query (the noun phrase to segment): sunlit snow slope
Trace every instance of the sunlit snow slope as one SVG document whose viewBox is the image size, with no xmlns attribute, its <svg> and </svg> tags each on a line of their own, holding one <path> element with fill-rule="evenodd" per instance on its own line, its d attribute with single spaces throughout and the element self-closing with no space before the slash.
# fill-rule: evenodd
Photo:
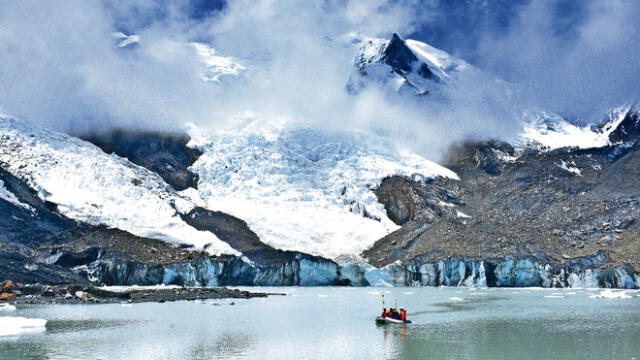
<svg viewBox="0 0 640 360">
<path fill-rule="evenodd" d="M 389 142 L 372 134 L 356 133 L 338 133 L 292 125 L 282 122 L 249 119 L 231 130 L 205 136 L 197 129 L 191 129 L 192 145 L 205 152 L 192 168 L 200 175 L 199 191 L 209 208 L 226 212 L 244 219 L 264 242 L 277 248 L 301 251 L 333 258 L 343 254 L 357 254 L 397 227 L 389 218 L 371 190 L 386 176 L 396 174 L 425 178 L 440 176 L 457 178 L 456 173 L 409 152 L 398 149 Z"/>
<path fill-rule="evenodd" d="M 444 84 L 450 85 L 461 76 L 476 74 L 476 70 L 466 62 L 427 44 L 414 40 L 404 40 L 395 33 L 391 40 L 352 36 L 349 39 L 351 45 L 357 47 L 354 62 L 356 69 L 349 79 L 349 88 L 356 91 L 372 83 L 383 84 L 394 91 L 409 95 L 423 95 L 439 91 Z"/>
<path fill-rule="evenodd" d="M 59 211 L 68 217 L 96 225 L 100 224 L 128 231 L 136 235 L 160 239 L 176 243 L 189 244 L 200 248 L 209 243 L 208 252 L 232 254 L 238 253 L 209 232 L 199 231 L 183 222 L 177 211 L 186 212 L 195 206 L 188 197 L 177 194 L 156 174 L 115 155 L 108 155 L 93 145 L 70 136 L 33 127 L 21 121 L 0 117 L 0 161 L 6 170 L 27 182 L 42 199 L 58 204 Z"/>
<path fill-rule="evenodd" d="M 564 147 L 575 147 L 583 149 L 603 147 L 611 144 L 610 134 L 616 130 L 627 114 L 630 110 L 631 106 L 625 105 L 613 109 L 606 122 L 600 127 L 588 125 L 580 126 L 572 123 L 555 114 L 542 111 L 528 111 L 524 113 L 524 127 L 523 132 L 519 135 L 521 140 L 532 145 L 540 147 L 547 150 L 551 150 Z"/>
</svg>

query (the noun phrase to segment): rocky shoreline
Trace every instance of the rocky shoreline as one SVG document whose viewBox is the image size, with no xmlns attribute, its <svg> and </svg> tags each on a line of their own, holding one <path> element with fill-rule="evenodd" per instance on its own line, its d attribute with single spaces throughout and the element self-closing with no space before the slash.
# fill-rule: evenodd
<svg viewBox="0 0 640 360">
<path fill-rule="evenodd" d="M 215 299 L 247 299 L 272 295 L 285 295 L 281 294 L 243 291 L 224 287 L 179 287 L 126 289 L 117 291 L 91 286 L 79 285 L 62 285 L 22 284 L 6 280 L 0 287 L 0 303 L 7 302 L 15 304 L 81 304 L 94 303 L 98 304 L 111 303 L 135 303 L 156 302 L 160 303 L 178 301 L 189 301 Z"/>
</svg>

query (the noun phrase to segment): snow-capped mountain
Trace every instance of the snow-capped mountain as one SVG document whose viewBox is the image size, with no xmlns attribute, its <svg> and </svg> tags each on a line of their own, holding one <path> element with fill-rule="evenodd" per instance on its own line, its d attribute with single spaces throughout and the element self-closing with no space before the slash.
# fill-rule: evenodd
<svg viewBox="0 0 640 360">
<path fill-rule="evenodd" d="M 394 91 L 410 95 L 424 95 L 436 92 L 443 86 L 450 85 L 457 77 L 474 72 L 473 67 L 464 61 L 422 42 L 402 39 L 399 35 L 393 34 L 392 39 L 388 40 L 376 38 L 352 38 L 351 43 L 359 48 L 354 60 L 355 69 L 349 80 L 348 88 L 353 91 L 357 91 L 371 83 L 384 84 Z"/>
<path fill-rule="evenodd" d="M 87 136 L 94 144 L 66 134 L 42 129 L 22 121 L 0 115 L 0 166 L 5 180 L 0 180 L 0 204 L 21 215 L 20 222 L 36 213 L 33 205 L 4 181 L 12 177 L 34 191 L 38 198 L 56 206 L 51 216 L 63 215 L 64 229 L 72 229 L 69 218 L 89 227 L 89 231 L 107 227 L 99 241 L 86 241 L 85 246 L 112 246 L 110 231 L 126 231 L 122 238 L 140 242 L 164 241 L 199 253 L 168 257 L 161 266 L 147 258 L 130 263 L 125 250 L 110 258 L 82 255 L 84 270 L 96 281 L 201 284 L 265 285 L 396 284 L 506 286 L 566 286 L 579 283 L 636 286 L 633 273 L 620 264 L 635 259 L 616 256 L 616 274 L 585 272 L 608 262 L 598 251 L 614 243 L 620 255 L 627 243 L 616 234 L 626 231 L 622 221 L 612 230 L 608 216 L 591 203 L 608 201 L 619 217 L 636 216 L 625 196 L 637 190 L 634 186 L 619 199 L 604 199 L 597 193 L 611 184 L 599 181 L 602 170 L 614 175 L 619 167 L 633 166 L 640 129 L 637 106 L 617 107 L 602 126 L 580 126 L 555 115 L 539 111 L 524 112 L 524 129 L 510 144 L 497 141 L 463 144 L 452 155 L 445 168 L 370 130 L 353 128 L 331 129 L 305 124 L 305 119 L 283 120 L 270 118 L 258 113 L 213 129 L 190 126 L 188 146 L 197 154 L 180 163 L 181 169 L 195 175 L 177 187 L 166 173 L 175 170 L 161 152 L 167 138 L 158 140 L 127 134 L 128 138 Z M 391 40 L 352 37 L 349 44 L 357 48 L 352 75 L 344 81 L 354 94 L 370 85 L 384 87 L 396 95 L 432 99 L 480 73 L 465 62 L 419 41 L 405 40 L 394 34 Z M 177 44 L 188 48 L 199 60 L 201 79 L 211 86 L 222 86 L 248 78 L 242 74 L 261 63 L 223 56 L 206 43 Z M 576 192 L 590 196 L 576 212 L 589 213 L 589 228 L 577 227 L 570 235 L 553 228 L 559 213 L 572 210 L 567 195 Z M 552 263 L 575 246 L 584 259 L 579 266 Z M 107 154 L 117 147 L 148 146 L 130 158 Z M 140 38 L 121 34 L 117 47 L 134 49 Z M 60 254 L 47 254 L 42 263 L 53 263 Z M 586 155 L 574 149 L 603 148 Z M 634 217 L 624 225 L 636 231 Z M 549 242 L 549 237 L 562 235 L 562 242 Z M 517 152 L 511 144 L 534 151 Z M 515 271 L 512 257 L 520 259 Z M 629 155 L 619 163 L 613 163 L 622 155 Z M 573 281 L 564 275 L 575 271 Z M 215 258 L 201 257 L 204 250 Z M 539 151 L 561 148 L 568 151 Z M 523 273 L 536 275 L 521 279 Z"/>
<path fill-rule="evenodd" d="M 342 255 L 358 254 L 378 239 L 398 228 L 390 219 L 372 191 L 384 177 L 395 175 L 409 176 L 419 180 L 438 177 L 457 178 L 455 173 L 396 145 L 391 141 L 369 132 L 333 131 L 265 119 L 247 119 L 231 128 L 210 133 L 197 128 L 191 128 L 192 145 L 204 153 L 191 169 L 199 176 L 198 188 L 177 193 L 154 173 L 115 155 L 107 155 L 95 146 L 70 136 L 33 127 L 20 121 L 4 118 L 2 122 L 1 160 L 12 174 L 24 180 L 37 191 L 41 198 L 56 204 L 65 216 L 92 224 L 102 224 L 128 231 L 136 235 L 204 247 L 217 254 L 237 252 L 208 232 L 197 231 L 179 218 L 198 205 L 232 214 L 246 221 L 264 242 L 278 249 L 293 250 L 333 258 Z M 216 87 L 225 76 L 241 82 L 239 76 L 245 69 L 238 60 L 220 55 L 210 46 L 200 43 L 189 43 L 202 62 L 202 79 Z M 432 73 L 431 80 L 443 83 L 450 80 L 449 74 L 465 68 L 466 64 L 422 43 L 408 42 L 424 65 L 421 74 Z M 141 41 L 140 36 L 117 33 L 118 47 L 124 48 Z M 387 60 L 394 58 L 395 66 L 403 67 L 401 58 L 386 50 Z M 395 37 L 387 46 L 405 46 L 405 41 Z M 14 157 L 19 150 L 22 156 Z"/>
</svg>

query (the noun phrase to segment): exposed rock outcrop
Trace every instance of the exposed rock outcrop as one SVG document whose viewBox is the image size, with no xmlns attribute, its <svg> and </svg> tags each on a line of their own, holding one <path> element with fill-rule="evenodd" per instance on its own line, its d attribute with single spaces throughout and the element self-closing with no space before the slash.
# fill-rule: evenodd
<svg viewBox="0 0 640 360">
<path fill-rule="evenodd" d="M 113 153 L 126 158 L 133 163 L 157 173 L 166 182 L 171 185 L 177 190 L 183 190 L 190 187 L 197 188 L 198 176 L 188 169 L 202 154 L 199 150 L 186 146 L 191 139 L 187 134 L 179 133 L 117 129 L 106 132 L 87 134 L 80 138 L 100 147 L 105 153 Z"/>
</svg>

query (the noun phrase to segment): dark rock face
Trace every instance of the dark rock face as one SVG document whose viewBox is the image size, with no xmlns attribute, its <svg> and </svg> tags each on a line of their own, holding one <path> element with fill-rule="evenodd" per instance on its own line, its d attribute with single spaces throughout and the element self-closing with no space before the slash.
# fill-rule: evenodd
<svg viewBox="0 0 640 360">
<path fill-rule="evenodd" d="M 419 75 L 427 79 L 437 81 L 439 80 L 433 73 L 426 64 L 422 63 L 407 46 L 405 42 L 398 34 L 394 33 L 391 40 L 385 50 L 382 59 L 383 62 L 391 66 L 394 70 L 400 74 L 411 72 L 416 70 Z"/>
<path fill-rule="evenodd" d="M 0 242 L 19 242 L 22 244 L 29 245 L 37 242 L 41 239 L 51 237 L 72 227 L 77 223 L 59 215 L 56 211 L 56 205 L 51 203 L 47 203 L 38 198 L 35 192 L 27 185 L 17 178 L 0 168 L 0 180 L 4 182 L 4 187 L 16 196 L 18 200 L 31 208 L 21 207 L 0 198 Z"/>
<path fill-rule="evenodd" d="M 338 265 L 333 261 L 299 252 L 278 250 L 262 242 L 259 238 L 248 226 L 246 222 L 231 215 L 201 208 L 195 208 L 187 214 L 182 216 L 185 222 L 199 230 L 212 232 L 221 240 L 226 242 L 235 249 L 241 252 L 253 263 L 249 264 L 235 257 L 223 257 L 224 264 L 220 270 L 219 282 L 226 285 L 236 284 L 249 285 L 311 285 L 316 284 L 333 285 L 343 283 L 349 283 L 349 280 L 341 279 Z M 319 271 L 308 270 L 307 267 L 319 267 Z M 319 273 L 325 274 L 317 278 Z"/>
<path fill-rule="evenodd" d="M 467 167 L 474 166 L 490 175 L 500 175 L 502 171 L 509 163 L 504 160 L 515 156 L 515 150 L 511 144 L 498 141 L 492 140 L 484 142 L 470 142 L 455 146 L 450 151 L 450 155 L 448 162 L 450 166 L 461 167 Z"/>
<path fill-rule="evenodd" d="M 4 187 L 14 194 L 21 203 L 30 207 L 28 208 L 19 206 L 0 198 L 0 278 L 24 282 L 64 283 L 68 282 L 87 283 L 86 279 L 60 266 L 43 261 L 41 254 L 35 249 L 45 241 L 54 242 L 58 234 L 63 233 L 77 225 L 74 221 L 68 219 L 55 212 L 55 205 L 41 201 L 29 187 L 21 181 L 0 168 L 0 180 L 4 182 Z"/>
<path fill-rule="evenodd" d="M 488 261 L 492 259 L 528 259 L 542 266 L 563 266 L 575 258 L 587 258 L 604 250 L 609 255 L 597 266 L 601 269 L 631 268 L 630 275 L 640 267 L 640 152 L 637 144 L 585 150 L 561 149 L 549 152 L 532 151 L 520 155 L 517 159 L 503 156 L 493 157 L 491 161 L 481 161 L 484 154 L 498 151 L 510 155 L 512 149 L 492 143 L 482 144 L 467 144 L 465 149 L 455 151 L 447 166 L 460 175 L 461 181 L 438 179 L 428 182 L 417 182 L 409 179 L 389 181 L 383 193 L 378 192 L 379 199 L 393 216 L 407 221 L 402 228 L 380 240 L 363 254 L 373 265 L 383 266 L 399 260 L 406 263 L 427 256 L 430 263 L 459 256 L 472 258 L 476 261 Z M 447 192 L 453 193 L 455 201 L 450 201 L 460 213 L 457 217 L 432 215 L 434 210 L 424 205 L 429 196 L 438 198 Z M 386 194 L 405 194 L 394 197 Z M 403 212 L 395 209 L 412 209 Z"/>
<path fill-rule="evenodd" d="M 198 150 L 187 147 L 190 138 L 187 134 L 124 130 L 114 130 L 110 132 L 86 135 L 81 138 L 99 147 L 106 153 L 113 153 L 126 158 L 133 163 L 146 168 L 160 175 L 164 181 L 171 185 L 177 190 L 183 190 L 190 187 L 197 188 L 198 176 L 187 169 L 203 154 Z"/>
<path fill-rule="evenodd" d="M 246 222 L 238 218 L 228 214 L 197 207 L 190 211 L 188 214 L 182 215 L 183 220 L 188 224 L 201 231 L 209 231 L 216 235 L 221 240 L 226 242 L 234 248 L 244 254 L 252 260 L 264 259 L 276 251 L 274 248 L 263 243 L 259 238 L 249 227 Z"/>
<path fill-rule="evenodd" d="M 392 176 L 384 179 L 378 187 L 373 190 L 379 202 L 383 204 L 390 219 L 399 225 L 403 225 L 420 215 L 426 221 L 434 221 L 436 217 L 445 217 L 456 218 L 455 210 L 448 204 L 463 205 L 460 201 L 460 195 L 456 194 L 456 188 L 446 189 L 440 187 L 428 186 L 428 182 L 420 182 L 407 178 L 399 176 Z"/>
<path fill-rule="evenodd" d="M 629 110 L 620 124 L 614 131 L 610 133 L 609 138 L 612 143 L 616 143 L 623 142 L 632 141 L 636 140 L 640 138 L 640 106 L 636 105 Z"/>
</svg>

